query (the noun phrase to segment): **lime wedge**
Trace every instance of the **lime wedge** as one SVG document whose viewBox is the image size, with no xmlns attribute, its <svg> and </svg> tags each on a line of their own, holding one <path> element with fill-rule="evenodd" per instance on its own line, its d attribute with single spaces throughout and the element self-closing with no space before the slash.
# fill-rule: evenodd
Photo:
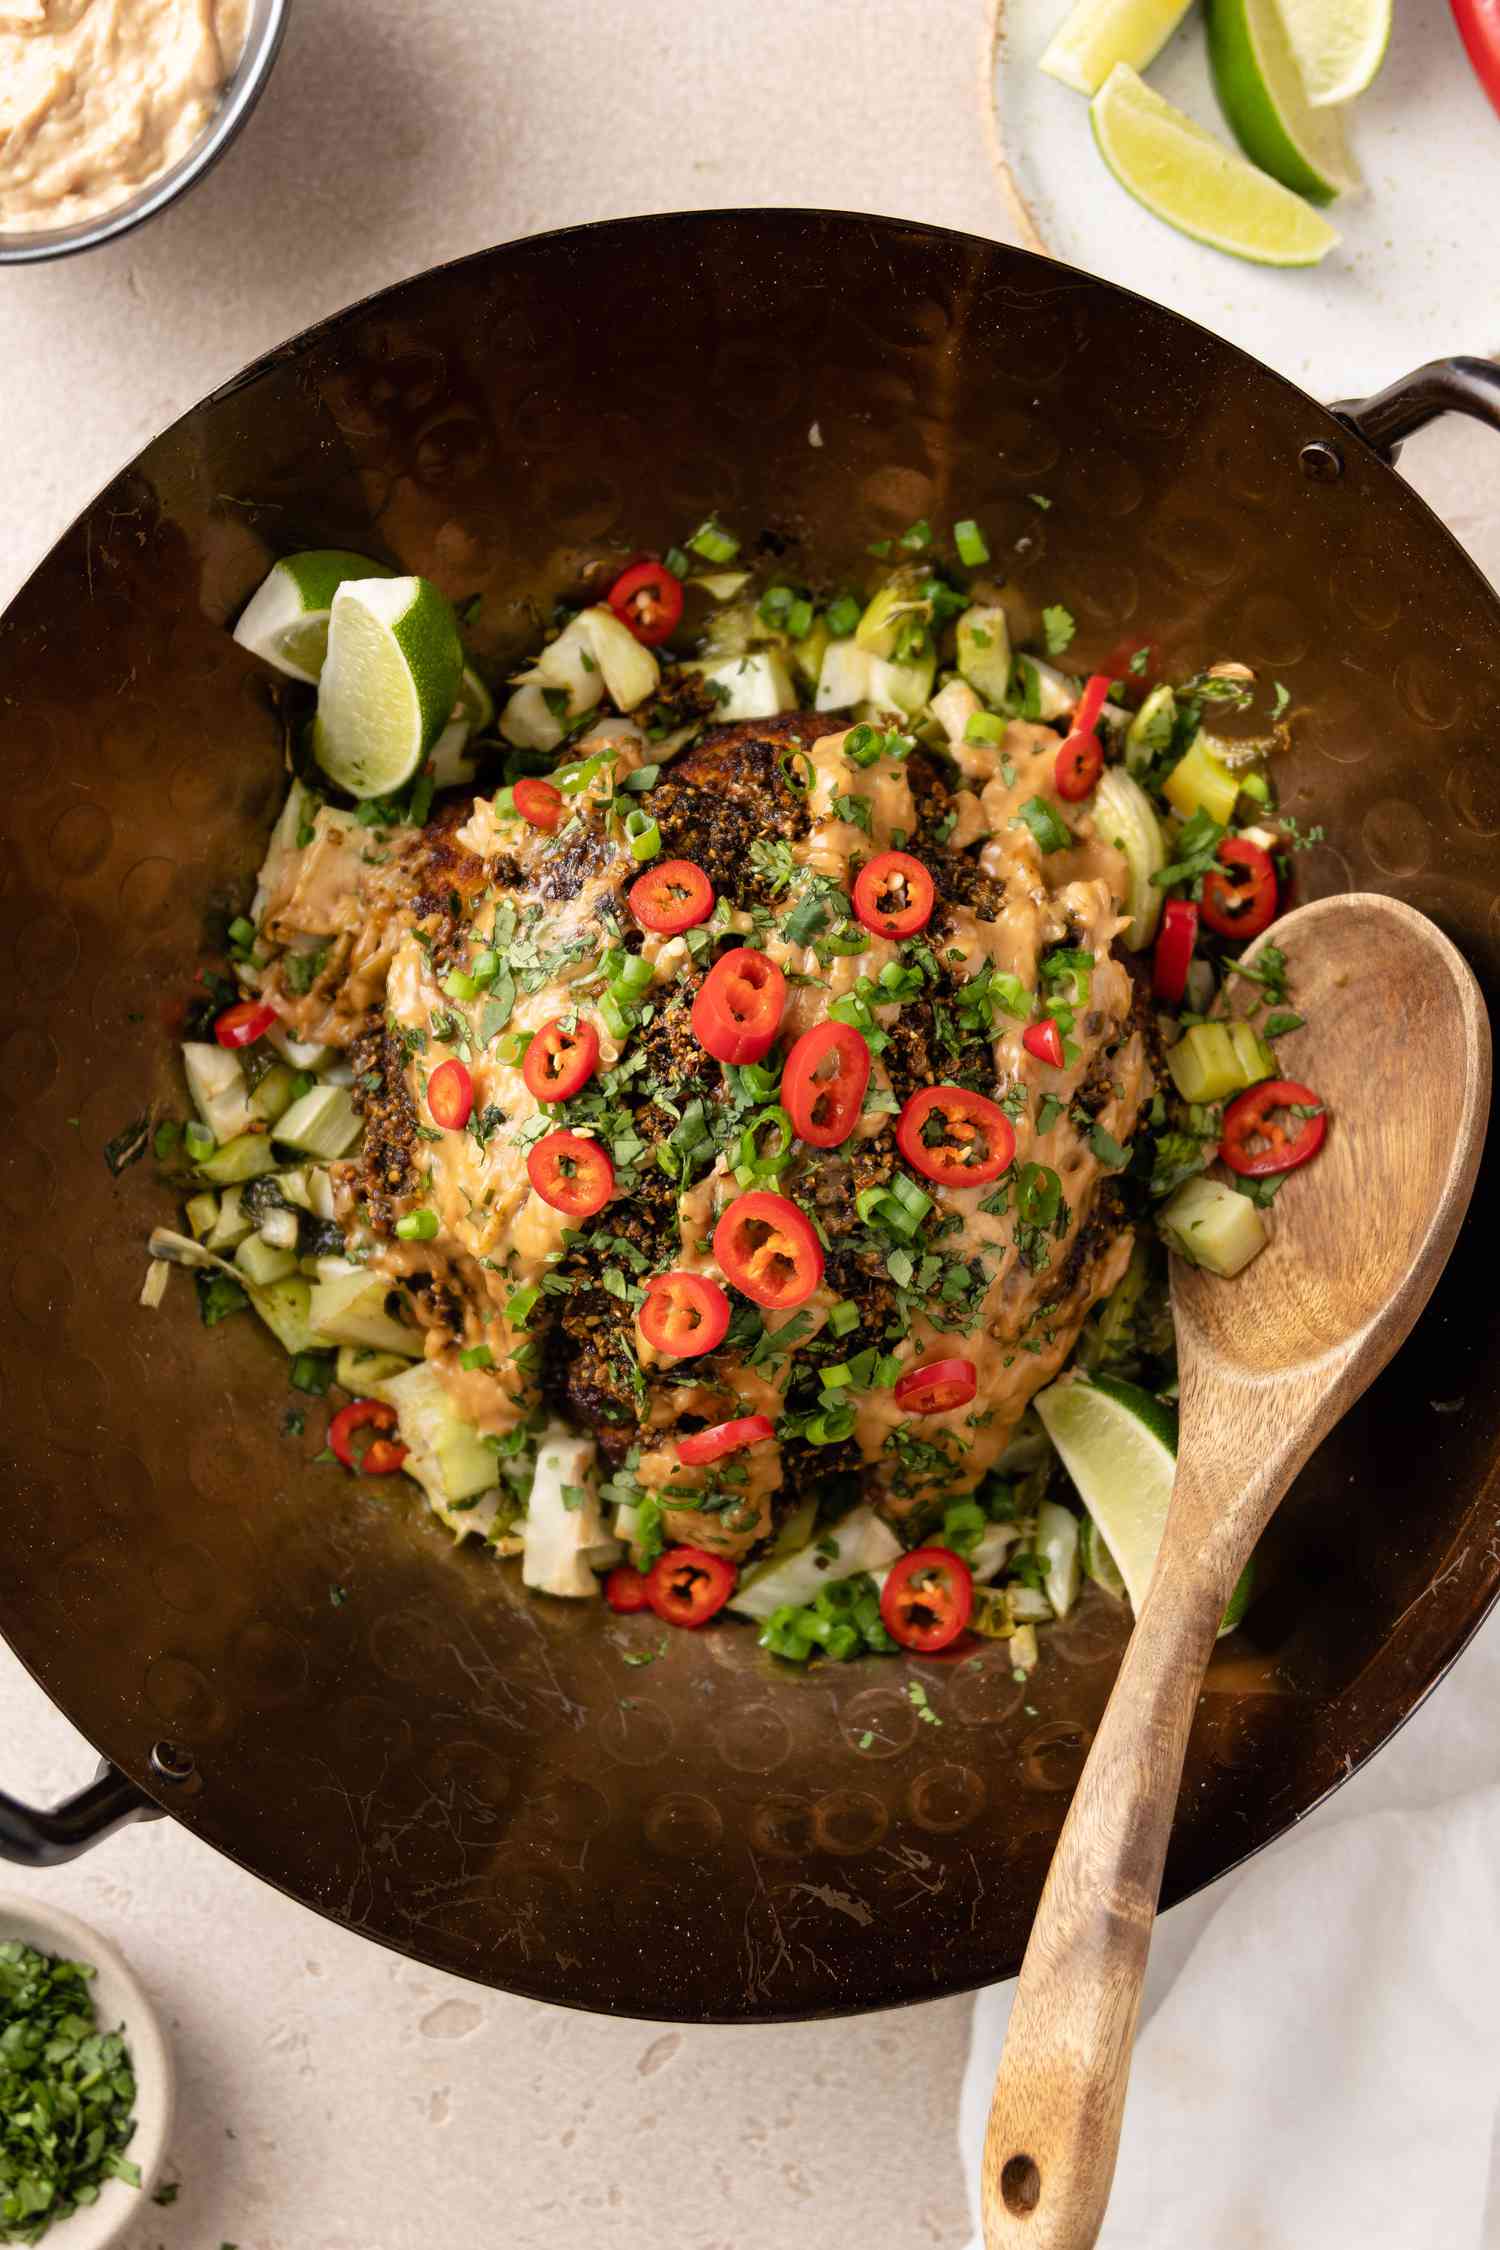
<svg viewBox="0 0 1500 2250">
<path fill-rule="evenodd" d="M 1278 267 L 1317 264 L 1340 239 L 1326 220 L 1297 197 L 1231 151 L 1144 84 L 1128 64 L 1117 64 L 1089 108 L 1099 152 L 1119 182 L 1154 214 L 1193 238 L 1248 260 Z"/>
<path fill-rule="evenodd" d="M 1314 109 L 1348 101 L 1369 88 L 1384 62 L 1392 26 L 1393 0 L 1280 0 L 1280 12 L 1307 99 Z"/>
<path fill-rule="evenodd" d="M 1116 63 L 1125 62 L 1137 71 L 1144 71 L 1159 53 L 1186 14 L 1192 0 L 1078 0 L 1040 58 L 1040 68 L 1083 95 L 1094 96 Z"/>
<path fill-rule="evenodd" d="M 1326 203 L 1359 183 L 1347 148 L 1340 114 L 1310 105 L 1277 0 L 1209 0 L 1207 23 L 1210 59 L 1218 98 L 1226 118 L 1248 157 L 1280 183 L 1317 203 Z"/>
<path fill-rule="evenodd" d="M 1038 1394 L 1032 1403 L 1088 1512 L 1080 1528 L 1080 1561 L 1085 1574 L 1112 1595 L 1126 1594 L 1137 1615 L 1154 1569 L 1165 1526 L 1176 1469 L 1176 1417 L 1154 1397 L 1134 1386 L 1109 1377 L 1068 1375 Z M 1222 1638 L 1240 1623 L 1253 1591 L 1253 1557 L 1231 1594 L 1218 1634 Z"/>
<path fill-rule="evenodd" d="M 1155 1564 L 1170 1501 L 1176 1466 L 1176 1418 L 1150 1394 L 1113 1378 L 1099 1377 L 1089 1381 L 1070 1375 L 1039 1393 L 1034 1402 L 1045 1429 L 1116 1564 L 1133 1608 L 1138 1612 Z"/>
<path fill-rule="evenodd" d="M 384 566 L 358 554 L 341 550 L 310 550 L 287 557 L 275 565 L 243 611 L 233 633 L 235 641 L 288 676 L 316 686 L 325 660 L 330 607 L 339 585 L 349 578 L 366 579 L 391 575 Z"/>
<path fill-rule="evenodd" d="M 418 577 L 346 579 L 332 598 L 326 660 L 320 682 L 314 742 L 316 761 L 334 782 L 358 798 L 389 795 L 412 780 L 449 720 L 459 690 L 464 659 L 452 605 L 434 584 Z"/>
<path fill-rule="evenodd" d="M 470 665 L 464 666 L 453 715 L 454 720 L 463 720 L 471 734 L 480 734 L 493 720 L 495 713 L 494 699 L 484 681 Z"/>
</svg>

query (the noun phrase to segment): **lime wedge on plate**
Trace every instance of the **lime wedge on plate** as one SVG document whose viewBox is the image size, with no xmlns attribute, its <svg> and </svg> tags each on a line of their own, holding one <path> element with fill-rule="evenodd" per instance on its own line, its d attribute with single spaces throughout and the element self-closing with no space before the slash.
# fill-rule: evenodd
<svg viewBox="0 0 1500 2250">
<path fill-rule="evenodd" d="M 388 795 L 410 783 L 447 724 L 461 685 L 463 654 L 453 608 L 437 587 L 423 578 L 347 579 L 332 598 L 327 655 L 320 682 L 314 742 L 316 761 L 335 783 L 360 799 Z"/>
<path fill-rule="evenodd" d="M 1078 92 L 1092 97 L 1117 62 L 1124 62 L 1141 72 L 1154 60 L 1185 15 L 1192 0 L 1078 0 L 1040 58 L 1040 68 Z"/>
<path fill-rule="evenodd" d="M 340 584 L 349 579 L 367 579 L 391 575 L 382 565 L 358 554 L 340 550 L 310 550 L 284 558 L 274 566 L 241 615 L 234 632 L 235 641 L 288 676 L 316 686 L 326 655 L 330 606 Z"/>
<path fill-rule="evenodd" d="M 1249 260 L 1278 267 L 1317 264 L 1340 239 L 1335 230 L 1303 201 L 1230 150 L 1147 86 L 1128 65 L 1118 63 L 1089 107 L 1094 134 L 1103 159 L 1123 187 L 1160 218 L 1197 240 Z"/>
<path fill-rule="evenodd" d="M 1251 160 L 1288 189 L 1323 204 L 1358 184 L 1358 176 L 1348 152 L 1339 112 L 1310 106 L 1277 0 L 1209 0 L 1207 25 L 1210 58 L 1218 100 L 1233 131 Z"/>
<path fill-rule="evenodd" d="M 465 665 L 462 674 L 453 717 L 464 722 L 469 733 L 479 735 L 493 720 L 495 713 L 494 699 L 484 681 L 471 666 Z"/>
<path fill-rule="evenodd" d="M 1320 108 L 1352 99 L 1369 88 L 1384 61 L 1392 26 L 1393 0 L 1280 0 L 1280 12 L 1307 99 L 1312 108 Z"/>
<path fill-rule="evenodd" d="M 1081 1529 L 1080 1558 L 1085 1574 L 1113 1594 L 1123 1590 L 1138 1615 L 1154 1569 L 1165 1526 L 1176 1469 L 1176 1416 L 1149 1393 L 1113 1378 L 1068 1376 L 1038 1394 L 1032 1403 L 1089 1514 Z M 1253 1559 L 1235 1586 L 1220 1627 L 1220 1637 L 1233 1630 L 1243 1616 L 1253 1589 Z"/>
</svg>

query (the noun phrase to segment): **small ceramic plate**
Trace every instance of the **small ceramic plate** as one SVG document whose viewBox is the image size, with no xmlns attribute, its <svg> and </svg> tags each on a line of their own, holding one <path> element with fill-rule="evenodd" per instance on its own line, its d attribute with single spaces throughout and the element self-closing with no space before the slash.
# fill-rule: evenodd
<svg viewBox="0 0 1500 2250">
<path fill-rule="evenodd" d="M 1070 7 L 1070 0 L 999 0 L 994 100 L 1000 160 L 1028 245 L 1126 286 L 1207 325 L 1325 400 L 1368 393 L 1435 355 L 1493 351 L 1500 343 L 1500 314 L 1493 289 L 1495 212 L 1500 206 L 1500 124 L 1466 59 L 1447 0 L 1399 0 L 1387 63 L 1370 91 L 1351 106 L 1348 137 L 1365 185 L 1328 208 L 1343 240 L 1321 265 L 1301 272 L 1262 268 L 1194 243 L 1155 219 L 1114 180 L 1095 150 L 1086 100 L 1039 70 L 1037 60 Z M 1152 86 L 1233 147 L 1211 85 L 1201 13 L 1194 9 L 1147 75 Z"/>
<path fill-rule="evenodd" d="M 126 2154 L 142 2171 L 139 2191 L 115 2179 L 104 2183 L 97 2203 L 83 2207 L 48 2231 L 44 2239 L 46 2250 L 106 2250 L 120 2241 L 141 2215 L 160 2174 L 173 2121 L 175 2085 L 174 2063 L 153 2004 L 124 1957 L 111 1943 L 80 1920 L 30 1898 L 0 1895 L 0 1942 L 19 1941 L 47 1954 L 94 1965 L 92 1989 L 98 2023 L 103 2030 L 123 2026 L 137 2082 L 136 2127 Z"/>
</svg>

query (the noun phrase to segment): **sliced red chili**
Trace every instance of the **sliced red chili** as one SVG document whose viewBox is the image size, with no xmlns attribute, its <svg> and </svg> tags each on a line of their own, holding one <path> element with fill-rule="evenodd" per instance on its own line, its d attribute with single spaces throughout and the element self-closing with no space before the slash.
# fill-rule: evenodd
<svg viewBox="0 0 1500 2250">
<path fill-rule="evenodd" d="M 740 947 L 723 956 L 708 973 L 694 1000 L 691 1021 L 695 1036 L 706 1051 L 724 1064 L 741 1065 L 761 1061 L 776 1041 L 786 998 L 786 981 L 781 969 L 765 955 L 750 947 Z"/>
<path fill-rule="evenodd" d="M 248 1000 L 234 1005 L 217 1017 L 214 1027 L 216 1042 L 227 1049 L 239 1049 L 248 1046 L 261 1038 L 277 1021 L 277 1010 L 263 1002 Z"/>
<path fill-rule="evenodd" d="M 1284 1173 L 1308 1161 L 1324 1143 L 1327 1126 L 1327 1115 L 1317 1094 L 1298 1082 L 1269 1080 L 1238 1096 L 1224 1111 L 1220 1154 L 1224 1162 L 1240 1175 L 1255 1178 Z M 1282 1114 L 1288 1114 L 1295 1130 L 1289 1133 L 1280 1121 Z"/>
<path fill-rule="evenodd" d="M 1010 1121 L 996 1104 L 968 1089 L 949 1084 L 922 1089 L 908 1100 L 898 1118 L 897 1141 L 902 1155 L 925 1177 L 947 1186 L 966 1187 L 994 1180 L 1009 1167 L 1015 1153 L 1015 1133 Z"/>
<path fill-rule="evenodd" d="M 880 1605 L 882 1622 L 901 1646 L 920 1653 L 933 1653 L 950 1645 L 967 1626 L 973 1607 L 973 1578 L 966 1564 L 952 1551 L 934 1545 L 905 1554 L 892 1566 L 882 1589 Z"/>
<path fill-rule="evenodd" d="M 852 901 L 857 919 L 874 934 L 890 938 L 906 938 L 926 928 L 935 906 L 935 887 L 931 874 L 921 862 L 906 852 L 891 850 L 876 855 L 861 870 L 853 886 Z"/>
<path fill-rule="evenodd" d="M 966 1404 L 974 1398 L 977 1388 L 977 1369 L 971 1360 L 956 1357 L 932 1359 L 907 1369 L 896 1382 L 893 1395 L 896 1403 L 913 1415 L 924 1415 L 947 1411 Z"/>
<path fill-rule="evenodd" d="M 692 861 L 666 860 L 653 865 L 632 884 L 629 894 L 630 909 L 643 928 L 662 934 L 678 934 L 707 920 L 715 904 L 715 893 L 707 875 Z"/>
<path fill-rule="evenodd" d="M 1029 1025 L 1023 1033 L 1022 1042 L 1026 1050 L 1039 1060 L 1056 1068 L 1063 1068 L 1065 1057 L 1061 1030 L 1056 1018 L 1048 1017 Z"/>
<path fill-rule="evenodd" d="M 647 1597 L 654 1613 L 669 1624 L 689 1628 L 699 1627 L 723 1609 L 736 1585 L 737 1571 L 726 1560 L 695 1547 L 681 1546 L 667 1550 L 656 1562 L 647 1578 Z"/>
<path fill-rule="evenodd" d="M 394 1407 L 380 1400 L 367 1398 L 354 1401 L 339 1411 L 330 1422 L 327 1435 L 329 1447 L 341 1463 L 352 1472 L 376 1475 L 389 1474 L 400 1468 L 406 1459 L 408 1450 L 405 1445 L 386 1436 L 377 1436 L 358 1455 L 352 1442 L 355 1433 L 364 1428 L 388 1433 L 398 1427 L 398 1417 Z"/>
<path fill-rule="evenodd" d="M 644 1610 L 650 1606 L 647 1575 L 626 1564 L 622 1564 L 611 1570 L 605 1581 L 604 1591 L 606 1600 L 611 1608 L 621 1614 L 633 1614 Z"/>
<path fill-rule="evenodd" d="M 642 644 L 657 645 L 669 636 L 681 618 L 684 600 L 681 581 L 657 558 L 646 558 L 627 567 L 610 588 L 607 598 L 609 607 Z"/>
<path fill-rule="evenodd" d="M 1076 734 L 1093 734 L 1105 705 L 1109 701 L 1113 682 L 1113 674 L 1099 673 L 1088 677 L 1074 711 L 1071 731 Z"/>
<path fill-rule="evenodd" d="M 678 1459 L 686 1466 L 704 1465 L 757 1444 L 774 1435 L 774 1424 L 768 1416 L 758 1413 L 728 1421 L 680 1437 L 677 1446 Z"/>
<path fill-rule="evenodd" d="M 863 1036 L 851 1026 L 826 1020 L 799 1037 L 788 1054 L 781 1081 L 781 1100 L 799 1137 L 810 1146 L 826 1150 L 843 1144 L 859 1120 L 871 1070 L 870 1050 Z"/>
<path fill-rule="evenodd" d="M 1153 990 L 1157 998 L 1172 1006 L 1179 1004 L 1184 997 L 1187 977 L 1197 942 L 1199 915 L 1198 907 L 1193 902 L 1175 899 L 1166 902 L 1153 956 Z"/>
<path fill-rule="evenodd" d="M 714 1234 L 714 1254 L 729 1283 L 758 1305 L 768 1309 L 789 1310 L 807 1301 L 822 1281 L 825 1258 L 815 1229 L 802 1211 L 787 1198 L 770 1191 L 754 1190 L 735 1199 L 721 1216 Z"/>
<path fill-rule="evenodd" d="M 474 1095 L 471 1073 L 461 1061 L 449 1059 L 432 1072 L 427 1084 L 427 1103 L 435 1123 L 446 1130 L 459 1131 L 466 1126 L 472 1112 Z"/>
<path fill-rule="evenodd" d="M 1229 836 L 1220 843 L 1216 854 L 1219 864 L 1204 875 L 1201 899 L 1201 918 L 1213 932 L 1231 939 L 1249 939 L 1263 932 L 1275 918 L 1280 900 L 1273 859 L 1263 848 L 1244 836 Z"/>
<path fill-rule="evenodd" d="M 718 1348 L 728 1330 L 732 1309 L 724 1289 L 708 1276 L 677 1270 L 654 1276 L 647 1285 L 645 1298 L 638 1313 L 638 1324 L 645 1339 L 656 1350 L 678 1358 L 701 1356 Z"/>
<path fill-rule="evenodd" d="M 1054 770 L 1054 788 L 1064 801 L 1075 802 L 1087 797 L 1097 784 L 1103 770 L 1103 750 L 1096 736 L 1074 732 L 1065 739 L 1058 753 Z"/>
<path fill-rule="evenodd" d="M 569 1100 L 586 1085 L 597 1067 L 600 1049 L 599 1035 L 592 1023 L 580 1017 L 554 1017 L 541 1026 L 527 1048 L 523 1065 L 523 1080 L 538 1102 L 557 1103 Z"/>
<path fill-rule="evenodd" d="M 563 796 L 553 784 L 534 777 L 524 777 L 513 783 L 512 796 L 517 813 L 531 825 L 549 834 L 559 827 L 563 810 Z"/>
<path fill-rule="evenodd" d="M 528 1176 L 532 1187 L 545 1203 L 573 1218 L 592 1216 L 609 1202 L 614 1191 L 614 1175 L 610 1157 L 598 1141 L 568 1130 L 549 1133 L 533 1146 L 527 1157 Z"/>
</svg>

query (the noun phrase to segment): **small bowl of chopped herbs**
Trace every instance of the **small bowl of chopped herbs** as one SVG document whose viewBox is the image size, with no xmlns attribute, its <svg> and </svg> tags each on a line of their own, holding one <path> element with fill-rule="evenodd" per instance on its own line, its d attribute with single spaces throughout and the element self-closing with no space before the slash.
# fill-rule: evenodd
<svg viewBox="0 0 1500 2250">
<path fill-rule="evenodd" d="M 160 2171 L 172 2122 L 175 2077 L 171 2056 L 148 1995 L 117 1948 L 77 1919 L 28 1899 L 0 1896 L 0 2245 L 46 2243 L 60 2250 L 106 2250 L 133 2227 Z"/>
</svg>

